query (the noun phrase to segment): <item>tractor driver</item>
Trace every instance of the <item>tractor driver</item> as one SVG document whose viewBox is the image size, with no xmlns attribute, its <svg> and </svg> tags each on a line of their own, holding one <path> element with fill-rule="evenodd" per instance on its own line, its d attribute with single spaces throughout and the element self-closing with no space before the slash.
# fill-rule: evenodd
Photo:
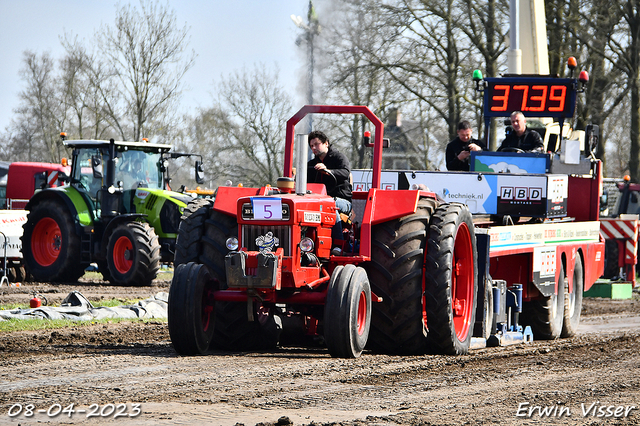
<svg viewBox="0 0 640 426">
<path fill-rule="evenodd" d="M 538 153 L 544 152 L 544 144 L 542 138 L 539 133 L 526 127 L 526 119 L 523 113 L 519 111 L 511 113 L 510 118 L 511 124 L 513 131 L 507 136 L 498 149 L 498 151 L 519 151 Z"/>
<path fill-rule="evenodd" d="M 348 215 L 351 211 L 352 187 L 350 181 L 351 170 L 349 161 L 345 156 L 332 146 L 327 136 L 322 131 L 312 131 L 308 136 L 308 140 L 309 146 L 315 157 L 308 162 L 307 173 L 309 183 L 322 183 L 326 186 L 328 195 L 334 198 L 338 212 Z M 339 214 L 337 214 L 337 222 L 332 231 L 332 239 L 337 240 L 344 240 L 342 233 L 342 227 Z"/>
</svg>

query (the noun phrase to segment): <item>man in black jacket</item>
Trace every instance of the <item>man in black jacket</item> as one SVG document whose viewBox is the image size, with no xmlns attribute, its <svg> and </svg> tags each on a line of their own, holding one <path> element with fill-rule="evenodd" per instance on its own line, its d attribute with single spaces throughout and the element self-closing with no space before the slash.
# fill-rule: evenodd
<svg viewBox="0 0 640 426">
<path fill-rule="evenodd" d="M 519 149 L 525 152 L 541 153 L 544 152 L 544 144 L 542 138 L 539 133 L 526 127 L 526 119 L 521 111 L 517 111 L 512 113 L 510 117 L 512 130 L 502 143 L 498 149 L 498 151 L 502 151 L 510 149 L 515 150 Z"/>
<path fill-rule="evenodd" d="M 315 157 L 308 162 L 307 177 L 309 183 L 324 183 L 327 189 L 327 194 L 334 198 L 339 212 L 347 215 L 351 212 L 352 189 L 350 181 L 350 176 L 351 172 L 349 160 L 341 153 L 331 145 L 326 135 L 320 131 L 312 131 L 308 136 L 308 143 Z M 342 229 L 339 213 L 337 215 L 337 221 L 332 233 L 333 240 L 343 240 Z"/>
<path fill-rule="evenodd" d="M 458 136 L 450 142 L 448 144 L 446 150 L 446 162 L 447 170 L 452 171 L 470 171 L 470 155 L 471 151 L 481 151 L 487 149 L 484 143 L 476 139 L 472 138 L 472 128 L 470 122 L 465 120 L 458 123 L 457 132 Z"/>
</svg>

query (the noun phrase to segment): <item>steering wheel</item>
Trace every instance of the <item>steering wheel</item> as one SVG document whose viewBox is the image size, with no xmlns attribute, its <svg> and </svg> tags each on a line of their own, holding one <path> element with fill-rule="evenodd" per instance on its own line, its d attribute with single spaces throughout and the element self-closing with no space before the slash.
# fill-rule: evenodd
<svg viewBox="0 0 640 426">
<path fill-rule="evenodd" d="M 519 148 L 515 147 L 504 147 L 506 148 L 502 148 L 498 149 L 498 152 L 507 152 L 520 153 L 524 153 L 525 151 Z"/>
</svg>

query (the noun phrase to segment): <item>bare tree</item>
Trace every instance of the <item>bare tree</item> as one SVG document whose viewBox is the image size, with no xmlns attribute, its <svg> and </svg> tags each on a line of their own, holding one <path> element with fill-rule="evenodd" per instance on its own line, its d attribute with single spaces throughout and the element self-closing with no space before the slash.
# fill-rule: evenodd
<svg viewBox="0 0 640 426">
<path fill-rule="evenodd" d="M 93 66 L 95 78 L 104 74 L 106 79 L 93 81 L 98 86 L 105 109 L 111 123 L 123 139 L 141 140 L 143 135 L 152 134 L 159 128 L 166 117 L 172 114 L 182 88 L 182 78 L 195 62 L 195 52 L 185 57 L 185 52 L 188 42 L 188 30 L 186 26 L 181 28 L 177 25 L 175 12 L 155 1 L 140 0 L 140 10 L 127 4 L 117 11 L 115 26 L 103 25 L 96 35 L 97 47 L 104 57 L 101 62 L 96 62 Z"/>
<path fill-rule="evenodd" d="M 59 161 L 64 152 L 59 136 L 66 123 L 66 110 L 58 95 L 59 90 L 54 61 L 49 53 L 44 53 L 40 55 L 30 51 L 25 51 L 23 56 L 24 66 L 20 72 L 26 86 L 20 93 L 20 105 L 15 111 L 17 115 L 13 123 L 14 153 L 28 151 L 27 160 L 32 161 Z"/>
<path fill-rule="evenodd" d="M 279 83 L 278 70 L 268 71 L 264 65 L 256 65 L 252 71 L 242 69 L 221 80 L 218 86 L 216 102 L 212 107 L 200 110 L 189 124 L 187 139 L 191 141 L 189 145 L 191 150 L 201 152 L 207 161 L 205 165 L 209 172 L 215 176 L 218 183 L 228 180 L 254 186 L 274 185 L 278 177 L 282 176 L 283 158 L 286 122 L 292 113 L 291 100 Z"/>
</svg>

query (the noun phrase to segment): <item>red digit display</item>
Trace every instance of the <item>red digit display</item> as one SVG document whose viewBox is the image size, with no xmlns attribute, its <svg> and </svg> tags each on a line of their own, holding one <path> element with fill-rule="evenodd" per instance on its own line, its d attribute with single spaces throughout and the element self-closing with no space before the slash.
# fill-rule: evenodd
<svg viewBox="0 0 640 426">
<path fill-rule="evenodd" d="M 550 101 L 557 101 L 558 105 L 555 107 L 549 107 L 549 111 L 557 111 L 555 112 L 563 111 L 564 109 L 566 98 L 566 86 L 551 86 L 549 98 Z"/>
<path fill-rule="evenodd" d="M 525 113 L 533 113 L 540 118 L 546 114 L 550 117 L 559 116 L 558 112 L 564 115 L 571 115 L 574 101 L 572 97 L 567 98 L 568 94 L 573 93 L 571 83 L 564 81 L 569 79 L 554 79 L 548 82 L 534 82 L 530 79 L 524 82 L 513 79 L 505 85 L 501 81 L 488 85 L 488 104 L 487 115 L 492 116 L 504 116 L 500 113 L 509 113 L 515 111 L 521 111 Z"/>
<path fill-rule="evenodd" d="M 494 91 L 498 91 L 503 90 L 502 95 L 493 94 L 492 101 L 501 102 L 501 105 L 496 105 L 491 107 L 491 111 L 507 111 L 508 104 L 509 98 L 510 86 L 506 85 L 497 85 L 494 87 Z"/>
<path fill-rule="evenodd" d="M 532 90 L 535 94 L 535 92 L 540 91 L 540 95 L 530 95 L 530 105 L 526 110 L 536 112 L 541 112 L 545 110 L 546 100 L 547 98 L 548 86 L 534 85 L 536 86 L 532 86 Z M 537 106 L 533 105 L 538 102 Z"/>
</svg>

